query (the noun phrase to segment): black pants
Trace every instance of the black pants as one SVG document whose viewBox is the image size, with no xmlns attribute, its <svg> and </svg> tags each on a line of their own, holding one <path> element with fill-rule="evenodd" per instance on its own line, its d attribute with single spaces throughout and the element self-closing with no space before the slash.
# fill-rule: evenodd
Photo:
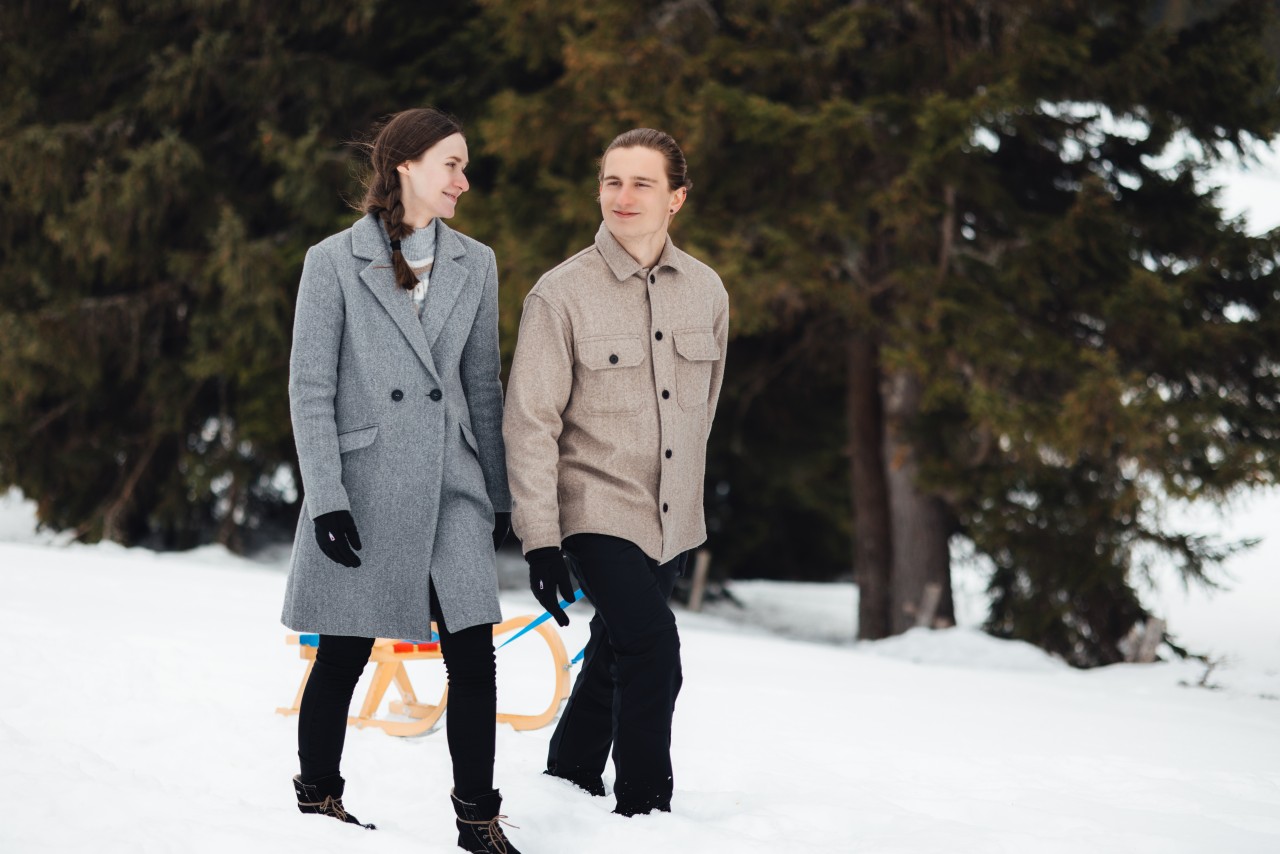
<svg viewBox="0 0 1280 854">
<path fill-rule="evenodd" d="M 491 625 L 479 625 L 454 633 L 448 631 L 442 618 L 434 587 L 430 591 L 430 610 L 437 624 L 449 688 L 446 730 L 453 768 L 454 790 L 463 801 L 492 790 L 495 749 L 496 669 Z M 314 665 L 301 700 L 298 725 L 299 756 L 302 781 L 310 783 L 339 772 L 349 710 L 354 690 L 372 649 L 373 639 L 321 634 Z"/>
<path fill-rule="evenodd" d="M 669 809 L 673 788 L 670 743 L 674 704 L 682 683 L 677 626 L 668 602 L 677 575 L 683 570 L 685 554 L 661 566 L 628 540 L 597 534 L 581 534 L 568 537 L 562 546 L 584 593 L 596 609 L 581 670 L 550 743 L 548 772 L 602 792 L 600 779 L 612 746 L 618 812 L 627 814 Z"/>
</svg>

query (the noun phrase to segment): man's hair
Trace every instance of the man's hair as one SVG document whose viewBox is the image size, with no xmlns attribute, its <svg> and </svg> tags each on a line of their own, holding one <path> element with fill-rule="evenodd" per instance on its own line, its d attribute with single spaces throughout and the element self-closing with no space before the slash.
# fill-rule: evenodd
<svg viewBox="0 0 1280 854">
<path fill-rule="evenodd" d="M 656 151 L 662 155 L 666 164 L 666 171 L 669 189 L 673 191 L 680 188 L 692 189 L 692 181 L 688 177 L 686 160 L 679 146 L 668 133 L 649 128 L 636 128 L 618 135 L 606 148 L 600 160 L 597 180 L 602 180 L 604 163 L 609 152 L 617 148 L 641 147 Z"/>
</svg>

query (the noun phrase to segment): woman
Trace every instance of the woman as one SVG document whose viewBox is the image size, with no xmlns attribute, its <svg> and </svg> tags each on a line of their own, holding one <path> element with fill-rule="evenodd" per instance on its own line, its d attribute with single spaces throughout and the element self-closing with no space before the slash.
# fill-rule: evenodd
<svg viewBox="0 0 1280 854">
<path fill-rule="evenodd" d="M 317 657 L 299 708 L 299 772 L 294 781 L 299 810 L 359 823 L 342 805 L 344 782 L 339 769 L 350 700 L 375 638 L 427 639 L 436 620 L 449 683 L 448 741 L 452 762 L 459 845 L 467 851 L 517 853 L 498 826 L 501 798 L 492 781 L 495 748 L 496 674 L 491 624 L 500 621 L 494 551 L 508 532 L 510 504 L 502 443 L 496 263 L 492 249 L 445 226 L 467 185 L 467 143 L 456 120 L 434 109 L 412 109 L 391 116 L 369 147 L 373 167 L 361 206 L 365 217 L 308 250 L 298 293 L 289 384 L 291 410 L 306 505 L 295 539 L 282 619 L 292 629 L 320 634 Z"/>
</svg>

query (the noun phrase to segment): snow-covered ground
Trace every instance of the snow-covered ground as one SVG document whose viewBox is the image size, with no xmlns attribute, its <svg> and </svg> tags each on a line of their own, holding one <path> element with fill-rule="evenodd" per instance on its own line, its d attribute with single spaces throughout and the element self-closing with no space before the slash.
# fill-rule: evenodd
<svg viewBox="0 0 1280 854">
<path fill-rule="evenodd" d="M 523 852 L 834 852 L 1014 854 L 1280 852 L 1280 669 L 1251 664 L 1262 657 L 1242 655 L 1212 675 L 1220 690 L 1195 687 L 1205 669 L 1180 662 L 1075 672 L 1026 644 L 999 642 L 969 628 L 915 633 L 871 645 L 847 640 L 856 599 L 852 586 L 754 583 L 732 587 L 747 609 L 719 606 L 711 613 L 680 613 L 685 679 L 673 733 L 677 792 L 673 814 L 623 819 L 610 814 L 611 799 L 595 799 L 541 774 L 548 732 L 499 729 L 497 779 Z M 285 576 L 281 552 L 253 562 L 213 549 L 162 555 L 108 545 L 83 547 L 31 532 L 30 506 L 11 494 L 0 501 L 0 689 L 0 852 L 447 852 L 453 849 L 447 748 L 442 732 L 410 740 L 350 729 L 344 763 L 349 808 L 380 828 L 372 833 L 296 812 L 289 780 L 296 767 L 294 720 L 273 713 L 291 701 L 303 667 L 277 620 Z M 499 652 L 500 709 L 533 712 L 548 697 L 551 673 L 536 640 L 526 638 Z M 563 636 L 571 654 L 584 643 L 589 609 L 578 604 Z M 441 683 L 437 662 L 410 665 L 421 697 Z M 508 591 L 502 602 L 508 616 L 535 610 L 531 595 Z M 1222 607 L 1222 598 L 1189 607 L 1188 615 Z"/>
</svg>

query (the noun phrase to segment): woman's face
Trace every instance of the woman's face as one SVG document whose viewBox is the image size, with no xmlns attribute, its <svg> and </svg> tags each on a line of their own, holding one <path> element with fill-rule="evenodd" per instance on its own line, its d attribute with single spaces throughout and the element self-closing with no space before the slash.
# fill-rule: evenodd
<svg viewBox="0 0 1280 854">
<path fill-rule="evenodd" d="M 461 134 L 454 134 L 439 141 L 415 160 L 402 163 L 397 167 L 401 182 L 401 197 L 405 208 L 406 222 L 415 227 L 425 226 L 432 217 L 450 218 L 454 215 L 458 198 L 470 188 L 464 172 L 468 162 L 468 151 L 465 139 Z"/>
</svg>

